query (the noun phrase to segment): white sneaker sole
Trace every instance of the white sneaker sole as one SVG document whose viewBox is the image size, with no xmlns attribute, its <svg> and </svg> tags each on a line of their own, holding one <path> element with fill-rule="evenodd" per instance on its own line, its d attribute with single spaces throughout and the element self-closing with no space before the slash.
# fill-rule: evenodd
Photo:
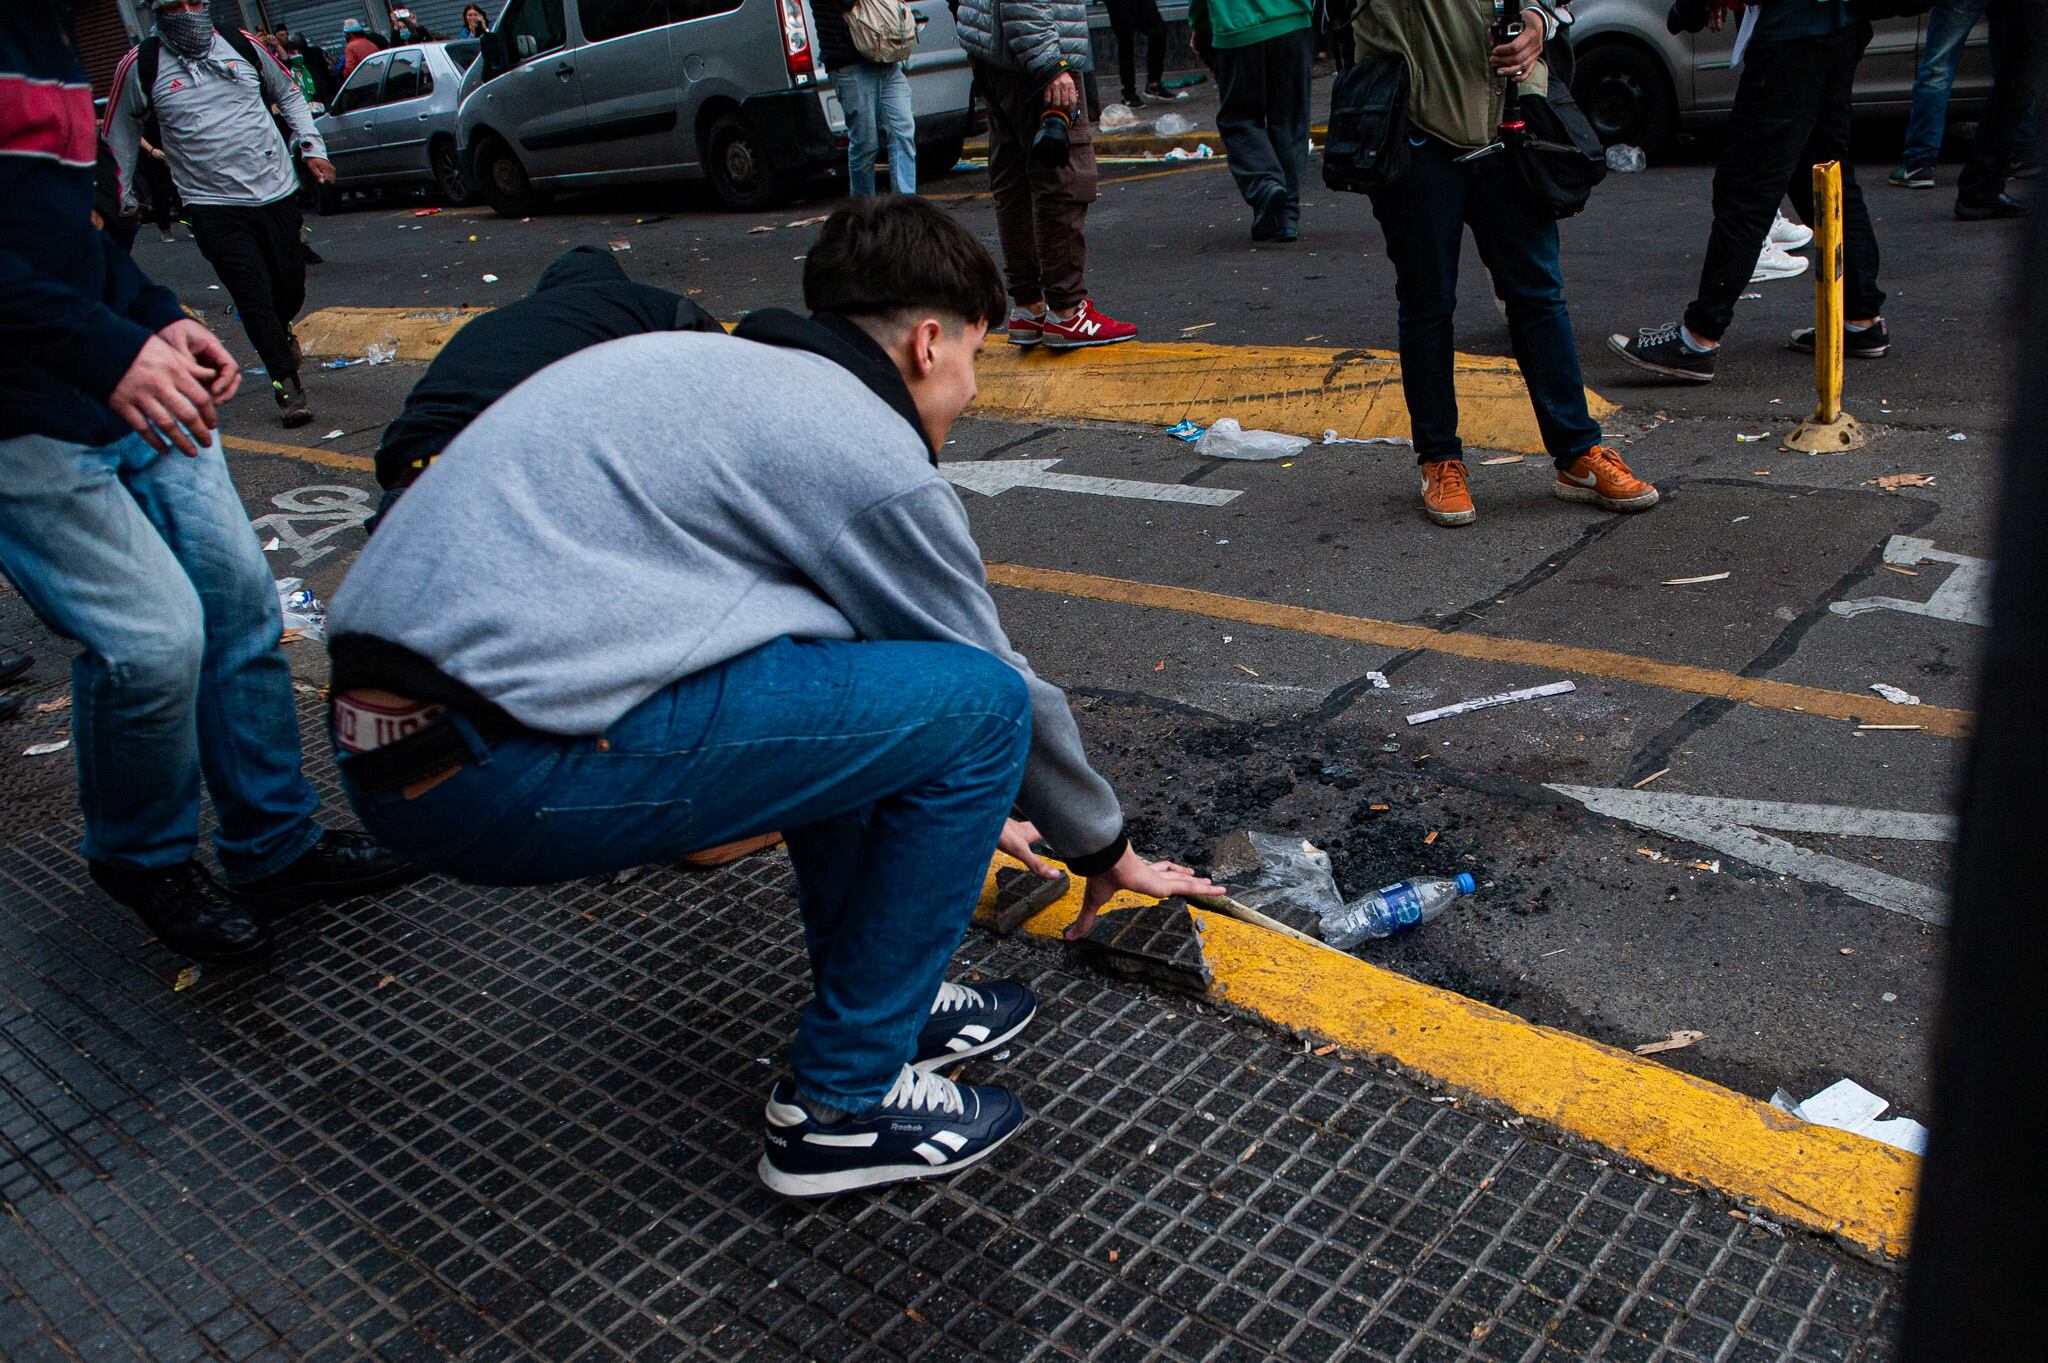
<svg viewBox="0 0 2048 1363">
<path fill-rule="evenodd" d="M 1809 228 L 1801 235 L 1790 235 L 1782 237 L 1775 232 L 1767 238 L 1767 244 L 1777 249 L 1788 253 L 1806 248 L 1812 242 L 1812 233 Z"/>
<path fill-rule="evenodd" d="M 987 1053 L 1004 1045 L 1018 1036 L 1035 1016 L 1036 1008 L 1035 1002 L 1033 1008 L 1007 1032 L 994 1036 L 984 1042 L 959 1051 L 912 1062 L 914 1068 L 927 1071 L 940 1069 L 957 1061 L 963 1061 Z"/>
<path fill-rule="evenodd" d="M 1612 511 L 1641 511 L 1654 506 L 1660 499 L 1660 492 L 1653 486 L 1645 493 L 1633 498 L 1621 499 L 1604 497 L 1595 489 L 1553 480 L 1553 491 L 1558 498 L 1569 502 L 1593 504 Z"/>
<path fill-rule="evenodd" d="M 1022 348 L 1036 347 L 1042 343 L 1042 336 L 1021 335 L 1014 332 L 1007 332 L 1008 344 Z"/>
<path fill-rule="evenodd" d="M 1805 257 L 1793 256 L 1788 258 L 1791 264 L 1760 267 L 1751 275 L 1750 283 L 1755 284 L 1797 278 L 1805 273 L 1810 266 L 1810 261 Z"/>
<path fill-rule="evenodd" d="M 1116 344 L 1137 339 L 1136 334 L 1114 338 L 1082 340 L 1055 340 L 1048 336 L 1042 343 L 1047 350 L 1063 350 L 1096 347 Z"/>
<path fill-rule="evenodd" d="M 1430 508 L 1425 504 L 1425 514 L 1434 523 L 1442 526 L 1453 527 L 1468 525 L 1476 522 L 1477 516 L 1476 509 L 1465 512 L 1442 512 Z"/>
<path fill-rule="evenodd" d="M 770 1191 L 793 1198 L 818 1198 L 903 1182 L 951 1176 L 974 1165 L 1000 1149 L 1029 1122 L 1028 1114 L 1014 1129 L 980 1151 L 942 1166 L 933 1166 L 926 1163 L 876 1166 L 830 1174 L 802 1175 L 790 1174 L 775 1168 L 764 1151 L 757 1165 L 757 1176 Z"/>
</svg>

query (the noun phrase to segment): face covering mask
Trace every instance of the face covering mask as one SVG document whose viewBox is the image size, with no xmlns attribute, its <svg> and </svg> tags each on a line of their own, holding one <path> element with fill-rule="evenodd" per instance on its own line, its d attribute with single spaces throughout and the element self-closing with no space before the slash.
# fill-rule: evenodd
<svg viewBox="0 0 2048 1363">
<path fill-rule="evenodd" d="M 196 59 L 205 56 L 211 48 L 213 29 L 212 17 L 206 12 L 179 12 L 158 15 L 157 30 L 165 45 L 183 58 Z"/>
</svg>

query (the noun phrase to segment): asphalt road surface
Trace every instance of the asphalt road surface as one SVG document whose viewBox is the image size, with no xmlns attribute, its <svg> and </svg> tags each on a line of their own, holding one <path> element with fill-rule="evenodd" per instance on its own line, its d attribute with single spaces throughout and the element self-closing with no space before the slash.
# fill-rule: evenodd
<svg viewBox="0 0 2048 1363">
<path fill-rule="evenodd" d="M 1949 191 L 1897 192 L 1866 172 L 1885 255 L 1893 354 L 1850 366 L 1847 408 L 1875 429 L 1864 452 L 1810 457 L 1777 444 L 1812 401 L 1812 362 L 1782 344 L 1812 313 L 1808 280 L 1766 285 L 1743 308 L 1712 387 L 1648 383 L 1607 354 L 1604 336 L 1679 316 L 1708 230 L 1709 170 L 1697 163 L 1612 178 L 1564 232 L 1567 285 L 1588 385 L 1621 406 L 1609 433 L 1665 497 L 1651 514 L 1622 518 L 1555 501 L 1546 460 L 1474 466 L 1479 523 L 1451 532 L 1424 521 L 1406 448 L 1319 445 L 1283 465 L 1208 461 L 1154 427 L 964 421 L 947 460 L 1057 460 L 1057 472 L 1239 492 L 1220 507 L 1025 487 L 962 493 L 988 560 L 1410 625 L 1513 644 L 1494 657 L 1368 643 L 1300 628 L 1030 588 L 996 589 L 1013 637 L 1043 673 L 1069 688 L 1100 766 L 1119 784 L 1143 848 L 1200 862 L 1214 836 L 1242 827 L 1299 834 L 1330 850 L 1347 895 L 1411 874 L 1475 873 L 1482 892 L 1427 929 L 1360 954 L 1535 1019 L 1627 1047 L 1688 1028 L 1708 1035 L 1667 1061 L 1762 1097 L 1781 1085 L 1799 1097 L 1847 1074 L 1914 1113 L 1924 1111 L 1927 1038 L 1944 946 L 1939 904 L 1953 846 L 1937 825 L 1865 811 L 1946 812 L 1966 744 L 1930 729 L 1885 729 L 1561 666 L 1554 645 L 1627 654 L 1663 665 L 1867 696 L 1866 723 L 1913 724 L 1915 713 L 1868 690 L 1892 683 L 1935 707 L 1971 709 L 1982 628 L 1953 606 L 1987 570 L 1996 449 L 2014 387 L 2001 340 L 2014 225 L 1952 222 Z M 1226 171 L 1217 163 L 1182 169 L 1112 167 L 1090 221 L 1090 286 L 1103 307 L 1166 342 L 1193 326 L 1207 343 L 1391 348 L 1396 341 L 1391 267 L 1364 201 L 1312 190 L 1297 246 L 1254 248 Z M 488 305 L 514 297 L 567 245 L 616 242 L 636 278 L 691 292 L 720 317 L 795 300 L 817 199 L 751 218 L 719 212 L 699 190 L 569 198 L 528 222 L 388 200 L 316 220 L 311 307 Z M 331 594 L 359 548 L 373 482 L 360 466 L 421 367 L 405 362 L 309 374 L 316 423 L 284 433 L 258 389 L 230 407 L 231 436 L 306 447 L 300 455 L 235 451 L 232 462 L 276 570 Z M 254 363 L 197 248 L 144 235 L 137 257 Z M 23 799 L 68 800 L 68 759 L 16 755 L 65 727 L 58 710 L 10 727 L 0 780 Z M 1469 248 L 1457 331 L 1460 351 L 1505 355 L 1507 332 Z M 1412 727 L 1404 715 L 1494 691 L 1571 679 L 1576 692 Z M 18 596 L 2 594 L 0 638 L 40 639 L 36 679 L 57 696 L 66 650 L 37 632 Z M 983 178 L 964 173 L 927 187 L 995 247 Z M 1933 611 L 1831 612 L 1830 604 L 1871 596 L 1924 604 L 1947 584 Z M 1955 559 L 1883 561 L 1893 536 L 1915 536 Z M 1934 475 L 1933 485 L 1892 493 L 1867 481 L 1901 471 Z M 325 677 L 317 647 L 289 648 L 302 678 Z M 1795 817 L 1736 801 L 1832 807 Z"/>
</svg>

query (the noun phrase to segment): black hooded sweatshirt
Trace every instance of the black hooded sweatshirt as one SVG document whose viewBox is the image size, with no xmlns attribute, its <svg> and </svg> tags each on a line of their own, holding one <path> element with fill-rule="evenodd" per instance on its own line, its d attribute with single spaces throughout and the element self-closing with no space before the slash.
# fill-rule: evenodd
<svg viewBox="0 0 2048 1363">
<path fill-rule="evenodd" d="M 670 291 L 631 281 L 610 250 L 581 245 L 566 252 L 545 269 L 531 295 L 475 318 L 451 338 L 407 397 L 402 413 L 387 429 L 375 457 L 377 481 L 386 489 L 407 485 L 488 406 L 541 369 L 588 347 L 630 336 L 663 331 L 721 331 L 718 321 L 694 303 Z"/>
</svg>

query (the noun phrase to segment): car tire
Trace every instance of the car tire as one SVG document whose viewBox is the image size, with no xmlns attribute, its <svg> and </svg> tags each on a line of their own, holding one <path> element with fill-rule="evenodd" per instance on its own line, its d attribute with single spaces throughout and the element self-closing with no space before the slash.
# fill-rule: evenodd
<svg viewBox="0 0 2048 1363">
<path fill-rule="evenodd" d="M 475 160 L 482 194 L 497 215 L 506 218 L 530 217 L 546 204 L 546 195 L 534 187 L 518 157 L 504 140 L 493 136 L 479 147 Z"/>
<path fill-rule="evenodd" d="M 430 147 L 430 163 L 437 192 L 444 201 L 453 206 L 467 206 L 476 200 L 478 191 L 463 167 L 460 154 L 452 138 L 443 137 L 436 140 Z"/>
<path fill-rule="evenodd" d="M 962 135 L 937 141 L 920 144 L 918 148 L 918 176 L 920 183 L 949 175 L 961 159 L 964 151 L 965 139 Z"/>
<path fill-rule="evenodd" d="M 1650 52 L 1627 42 L 1610 42 L 1594 46 L 1579 54 L 1571 93 L 1603 144 L 1631 144 L 1656 158 L 1669 150 L 1677 130 L 1677 106 L 1670 78 L 1661 61 Z"/>
<path fill-rule="evenodd" d="M 728 208 L 749 213 L 774 207 L 786 197 L 784 177 L 776 170 L 752 124 L 736 111 L 722 114 L 711 124 L 706 140 L 704 164 L 713 189 Z"/>
</svg>

